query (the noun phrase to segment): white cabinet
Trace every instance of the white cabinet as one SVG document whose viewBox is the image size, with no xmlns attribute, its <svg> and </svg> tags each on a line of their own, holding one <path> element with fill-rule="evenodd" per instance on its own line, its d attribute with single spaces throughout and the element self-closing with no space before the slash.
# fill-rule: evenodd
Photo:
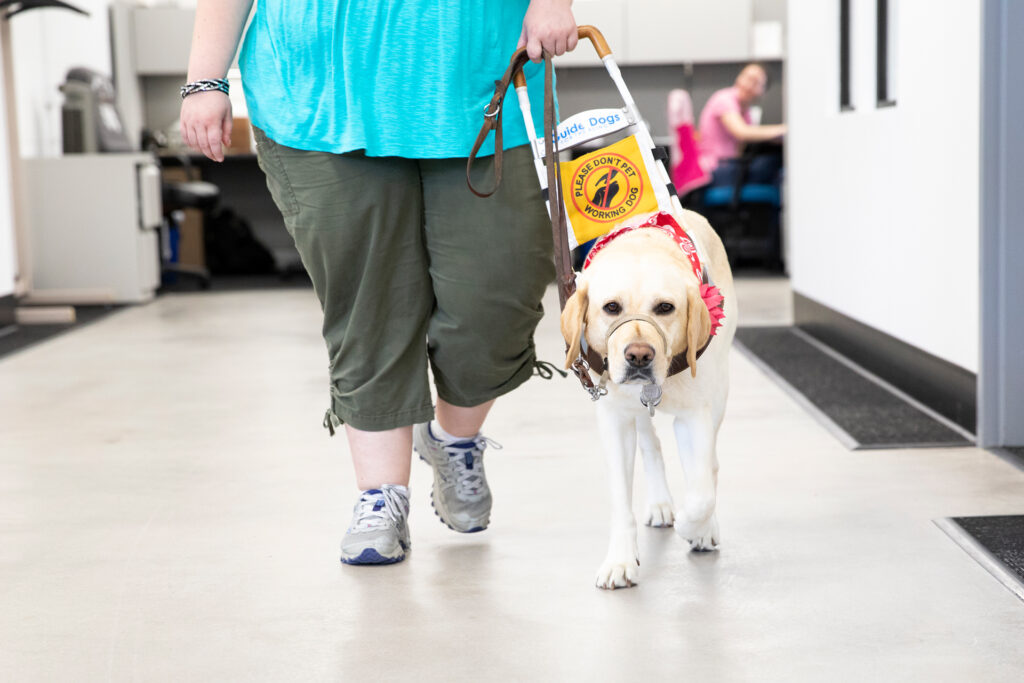
<svg viewBox="0 0 1024 683">
<path fill-rule="evenodd" d="M 752 0 L 639 0 L 630 4 L 626 39 L 630 64 L 656 64 L 690 62 L 719 62 L 742 61 L 749 57 L 750 30 L 752 21 Z"/>
<path fill-rule="evenodd" d="M 151 155 L 140 153 L 125 154 L 86 154 L 25 160 L 33 282 L 33 298 L 41 301 L 75 304 L 139 303 L 151 299 L 159 283 L 159 255 L 156 229 L 161 221 L 161 193 L 159 172 Z"/>
<path fill-rule="evenodd" d="M 730 62 L 745 61 L 751 57 L 753 17 L 753 0 L 575 0 L 572 9 L 578 24 L 593 24 L 604 34 L 619 65 L 672 64 L 695 62 Z M 558 66 L 599 65 L 598 59 L 587 41 L 587 45 L 581 45 L 574 54 L 565 55 L 557 61 Z"/>
<path fill-rule="evenodd" d="M 140 7 L 133 10 L 132 17 L 135 57 L 135 69 L 139 75 L 159 75 L 180 76 L 187 72 L 192 33 L 195 17 L 195 9 L 172 7 Z"/>
<path fill-rule="evenodd" d="M 575 0 L 571 8 L 577 25 L 592 25 L 598 28 L 605 37 L 616 61 L 621 64 L 625 55 L 627 0 Z M 557 58 L 555 64 L 559 66 L 600 66 L 601 62 L 589 40 L 582 40 L 574 51 Z"/>
</svg>

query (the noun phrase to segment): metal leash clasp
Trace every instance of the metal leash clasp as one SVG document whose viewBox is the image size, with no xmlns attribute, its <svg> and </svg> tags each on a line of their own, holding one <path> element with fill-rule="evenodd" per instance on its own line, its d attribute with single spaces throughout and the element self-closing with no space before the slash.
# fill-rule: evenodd
<svg viewBox="0 0 1024 683">
<path fill-rule="evenodd" d="M 602 376 L 599 384 L 595 385 L 590 375 L 590 365 L 581 354 L 571 363 L 571 368 L 579 379 L 583 387 L 588 393 L 592 401 L 596 401 L 603 396 L 607 394 L 606 382 L 607 378 L 606 374 Z"/>
</svg>

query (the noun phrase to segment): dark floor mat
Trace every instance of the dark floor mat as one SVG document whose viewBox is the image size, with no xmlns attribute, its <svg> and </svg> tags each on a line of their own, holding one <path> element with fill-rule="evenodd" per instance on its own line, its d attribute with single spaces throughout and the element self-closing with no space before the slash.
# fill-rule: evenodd
<svg viewBox="0 0 1024 683">
<path fill-rule="evenodd" d="M 266 275 L 221 275 L 213 276 L 209 289 L 201 289 L 196 278 L 179 276 L 172 282 L 164 284 L 159 290 L 159 294 L 226 292 L 271 289 L 289 289 L 293 288 L 312 289 L 311 281 L 304 270 L 290 270 L 285 272 Z M 115 311 L 125 308 L 125 305 L 75 305 L 76 322 L 69 324 L 15 325 L 0 328 L 0 358 L 60 334 L 78 329 Z"/>
<path fill-rule="evenodd" d="M 1024 470 L 1024 447 L 998 447 L 989 449 L 989 451 L 1020 470 Z"/>
<path fill-rule="evenodd" d="M 808 341 L 792 327 L 750 327 L 737 329 L 737 341 L 760 363 L 804 398 L 846 436 L 847 445 L 857 449 L 939 446 L 968 446 L 973 444 L 961 434 L 951 429 L 880 385 L 847 366 Z"/>
<path fill-rule="evenodd" d="M 75 310 L 76 323 L 67 324 L 20 325 L 12 327 L 10 331 L 0 336 L 0 358 L 60 334 L 80 328 L 103 317 L 116 310 L 120 310 L 124 306 L 114 306 L 98 305 L 94 306 L 76 305 Z"/>
<path fill-rule="evenodd" d="M 939 521 L 939 526 L 944 528 L 949 536 L 1002 583 L 1024 601 L 1024 515 L 957 517 Z M 970 539 L 965 541 L 964 536 Z"/>
<path fill-rule="evenodd" d="M 1008 569 L 1015 574 L 1020 581 L 1024 583 L 1024 515 L 1003 516 L 957 517 L 952 519 L 956 523 Z"/>
<path fill-rule="evenodd" d="M 1023 462 L 1024 462 L 1024 447 L 1006 447 L 1003 449 L 1011 455 Z"/>
</svg>

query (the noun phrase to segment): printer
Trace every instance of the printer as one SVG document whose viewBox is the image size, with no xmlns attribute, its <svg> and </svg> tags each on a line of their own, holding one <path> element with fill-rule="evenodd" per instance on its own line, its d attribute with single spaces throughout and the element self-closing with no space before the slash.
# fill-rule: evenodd
<svg viewBox="0 0 1024 683">
<path fill-rule="evenodd" d="M 94 70 L 82 67 L 70 69 L 60 90 L 64 95 L 62 110 L 63 150 L 65 154 L 133 151 L 133 145 L 127 136 L 115 103 L 115 91 L 110 78 Z"/>
</svg>

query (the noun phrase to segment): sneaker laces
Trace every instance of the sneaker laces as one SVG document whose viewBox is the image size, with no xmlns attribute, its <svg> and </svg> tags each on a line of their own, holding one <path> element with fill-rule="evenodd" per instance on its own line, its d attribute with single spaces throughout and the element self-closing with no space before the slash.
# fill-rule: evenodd
<svg viewBox="0 0 1024 683">
<path fill-rule="evenodd" d="M 456 493 L 459 498 L 465 499 L 480 495 L 485 481 L 482 460 L 484 449 L 490 446 L 496 449 L 503 449 L 500 443 L 481 435 L 469 440 L 443 444 L 443 449 L 449 456 L 448 461 L 455 475 L 455 483 Z"/>
<path fill-rule="evenodd" d="M 402 517 L 408 513 L 409 507 L 408 494 L 401 491 L 396 485 L 385 485 L 380 489 L 370 489 L 362 493 L 354 508 L 354 515 L 351 530 L 362 531 L 384 527 L 397 522 Z"/>
</svg>

